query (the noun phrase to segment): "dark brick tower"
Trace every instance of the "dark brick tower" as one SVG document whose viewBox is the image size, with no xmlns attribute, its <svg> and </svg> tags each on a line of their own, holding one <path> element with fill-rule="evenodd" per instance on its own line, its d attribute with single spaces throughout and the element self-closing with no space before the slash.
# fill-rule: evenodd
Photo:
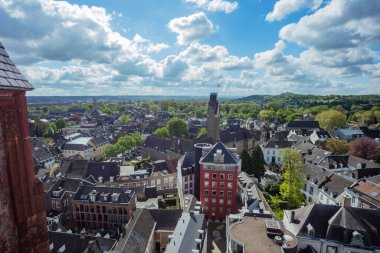
<svg viewBox="0 0 380 253">
<path fill-rule="evenodd" d="M 44 195 L 42 182 L 35 175 L 29 131 L 25 92 L 33 89 L 30 83 L 22 76 L 20 72 L 10 59 L 2 44 L 0 42 L 0 252 L 3 253 L 23 252 L 28 253 L 45 253 L 50 252 L 49 247 L 45 210 Z"/>
<path fill-rule="evenodd" d="M 208 105 L 207 129 L 207 137 L 211 137 L 214 143 L 215 143 L 220 139 L 219 128 L 220 121 L 219 106 L 217 98 L 217 93 L 211 93 L 210 95 L 210 99 Z"/>
</svg>

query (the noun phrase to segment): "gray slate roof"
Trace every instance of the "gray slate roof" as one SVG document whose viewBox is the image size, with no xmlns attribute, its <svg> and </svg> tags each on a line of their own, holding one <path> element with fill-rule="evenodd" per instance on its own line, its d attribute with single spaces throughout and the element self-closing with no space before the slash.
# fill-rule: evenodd
<svg viewBox="0 0 380 253">
<path fill-rule="evenodd" d="M 1 42 L 0 43 L 0 89 L 11 90 L 34 90 L 33 86 L 29 83 L 12 61 L 9 56 Z"/>
<path fill-rule="evenodd" d="M 224 164 L 238 164 L 238 162 L 236 158 L 227 148 L 223 143 L 219 141 L 219 142 L 216 143 L 206 155 L 201 158 L 200 162 L 205 163 L 214 163 L 214 154 L 216 154 L 217 150 L 222 150 L 222 154 L 224 154 Z"/>
</svg>

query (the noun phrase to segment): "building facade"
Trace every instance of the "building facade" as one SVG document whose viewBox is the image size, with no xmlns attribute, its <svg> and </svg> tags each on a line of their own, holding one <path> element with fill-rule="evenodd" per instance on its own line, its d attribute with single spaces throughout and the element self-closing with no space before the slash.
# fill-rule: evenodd
<svg viewBox="0 0 380 253">
<path fill-rule="evenodd" d="M 73 217 L 75 225 L 80 228 L 99 229 L 122 229 L 126 223 L 128 223 L 131 218 L 136 205 L 135 194 L 133 191 L 117 187 L 105 187 L 83 186 L 82 185 L 76 194 L 72 202 L 73 206 Z"/>
<path fill-rule="evenodd" d="M 237 190 L 237 181 L 238 173 L 240 173 L 241 167 L 240 158 L 236 153 L 236 149 L 227 148 L 224 144 L 219 141 L 213 146 L 207 152 L 200 160 L 200 200 L 202 204 L 203 210 L 207 218 L 211 218 L 219 220 L 224 220 L 227 214 L 236 212 Z"/>
</svg>

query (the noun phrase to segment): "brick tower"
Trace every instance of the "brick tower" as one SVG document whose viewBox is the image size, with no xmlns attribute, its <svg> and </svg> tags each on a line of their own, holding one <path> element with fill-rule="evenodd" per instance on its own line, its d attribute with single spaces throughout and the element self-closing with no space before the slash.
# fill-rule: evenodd
<svg viewBox="0 0 380 253">
<path fill-rule="evenodd" d="M 35 176 L 29 132 L 25 92 L 34 88 L 31 85 L 21 74 L 17 67 L 13 64 L 0 41 L 0 252 L 3 253 L 25 252 L 30 253 L 45 253 L 50 252 L 47 230 L 43 186 L 41 181 Z"/>
<path fill-rule="evenodd" d="M 220 119 L 219 108 L 219 104 L 217 98 L 217 93 L 211 93 L 210 95 L 210 99 L 208 105 L 207 127 L 207 137 L 211 137 L 214 143 L 216 143 L 220 138 L 219 129 Z"/>
</svg>

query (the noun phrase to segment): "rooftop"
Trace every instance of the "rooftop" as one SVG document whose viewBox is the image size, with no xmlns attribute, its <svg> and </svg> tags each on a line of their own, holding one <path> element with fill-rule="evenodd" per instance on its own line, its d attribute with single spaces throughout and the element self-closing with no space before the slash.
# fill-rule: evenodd
<svg viewBox="0 0 380 253">
<path fill-rule="evenodd" d="M 1 42 L 0 43 L 0 91 L 1 89 L 12 90 L 32 90 L 33 86 L 29 83 L 12 61 L 9 56 Z"/>
<path fill-rule="evenodd" d="M 281 246 L 275 243 L 273 239 L 267 235 L 266 227 L 270 228 L 281 229 L 284 233 L 284 238 L 285 238 L 283 247 L 287 247 L 292 248 L 297 246 L 298 240 L 292 234 L 281 227 L 280 223 L 274 220 L 262 217 L 252 216 L 246 216 L 246 215 L 242 217 L 241 222 L 237 222 L 231 226 L 230 232 L 232 239 L 243 244 L 245 253 L 251 252 L 260 253 L 282 253 Z"/>
</svg>

